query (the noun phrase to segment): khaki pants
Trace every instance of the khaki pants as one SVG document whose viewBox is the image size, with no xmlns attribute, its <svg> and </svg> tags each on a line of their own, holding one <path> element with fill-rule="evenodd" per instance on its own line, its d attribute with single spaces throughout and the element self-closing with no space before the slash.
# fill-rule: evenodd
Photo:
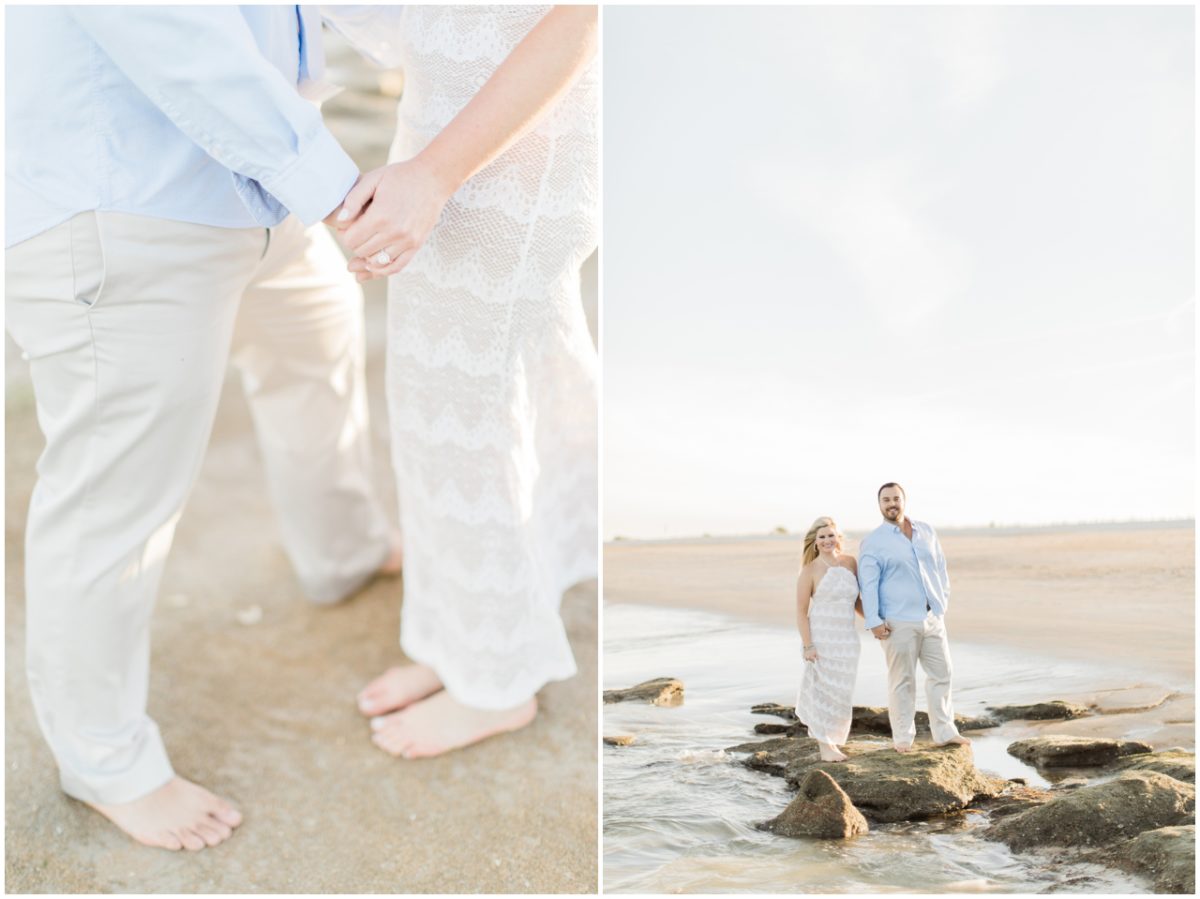
<svg viewBox="0 0 1200 899">
<path fill-rule="evenodd" d="M 88 212 L 7 250 L 6 326 L 30 363 L 39 423 L 46 439 L 31 503 L 26 536 L 27 671 L 39 724 L 58 762 L 64 791 L 87 802 L 122 803 L 147 794 L 174 776 L 156 727 L 146 713 L 149 667 L 149 619 L 177 521 L 200 468 L 229 359 L 241 370 L 285 547 L 307 596 L 318 602 L 333 602 L 365 583 L 388 554 L 388 524 L 373 489 L 363 370 L 362 295 L 324 226 L 307 231 L 292 218 L 275 228 L 226 229 L 115 213 Z"/>
<path fill-rule="evenodd" d="M 915 738 L 916 665 L 919 661 L 926 676 L 926 691 L 932 736 L 935 743 L 943 743 L 958 736 L 953 713 L 951 691 L 952 668 L 943 618 L 930 613 L 924 621 L 916 622 L 888 620 L 891 635 L 882 642 L 888 670 L 889 700 L 889 715 L 894 743 L 899 744 L 912 744 Z"/>
</svg>

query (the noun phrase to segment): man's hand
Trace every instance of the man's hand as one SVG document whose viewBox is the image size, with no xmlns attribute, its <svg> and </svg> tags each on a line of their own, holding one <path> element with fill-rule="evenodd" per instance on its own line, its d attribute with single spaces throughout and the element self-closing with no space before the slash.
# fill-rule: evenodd
<svg viewBox="0 0 1200 899">
<path fill-rule="evenodd" d="M 878 639 L 881 640 L 887 639 L 890 635 L 891 631 L 890 627 L 885 622 L 871 629 L 872 634 Z"/>
</svg>

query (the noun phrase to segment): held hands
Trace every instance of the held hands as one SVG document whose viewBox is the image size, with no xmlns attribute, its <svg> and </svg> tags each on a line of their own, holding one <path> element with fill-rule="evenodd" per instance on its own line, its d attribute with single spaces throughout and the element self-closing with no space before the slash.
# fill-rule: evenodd
<svg viewBox="0 0 1200 899">
<path fill-rule="evenodd" d="M 872 634 L 879 640 L 885 640 L 890 636 L 891 630 L 887 623 L 885 622 L 871 629 Z"/>
<path fill-rule="evenodd" d="M 818 653 L 815 646 L 811 646 L 804 649 L 804 660 L 807 662 L 816 662 L 819 658 Z"/>
<path fill-rule="evenodd" d="M 360 282 L 395 274 L 404 268 L 428 238 L 454 188 L 441 179 L 417 157 L 408 161 L 386 166 L 364 174 L 346 196 L 341 208 L 326 221 L 338 230 L 341 243 L 354 256 L 348 266 Z"/>
</svg>

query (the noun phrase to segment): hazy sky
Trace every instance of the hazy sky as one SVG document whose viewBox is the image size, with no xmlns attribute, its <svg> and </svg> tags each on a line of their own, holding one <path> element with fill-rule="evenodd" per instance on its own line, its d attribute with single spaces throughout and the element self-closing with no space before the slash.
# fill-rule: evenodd
<svg viewBox="0 0 1200 899">
<path fill-rule="evenodd" d="M 1193 516 L 1195 374 L 1193 16 L 1190 8 L 606 8 L 604 14 L 604 534 L 647 537 L 801 529 L 825 513 L 851 529 L 876 523 L 876 486 L 893 478 L 908 487 L 911 514 L 943 526 Z"/>
</svg>

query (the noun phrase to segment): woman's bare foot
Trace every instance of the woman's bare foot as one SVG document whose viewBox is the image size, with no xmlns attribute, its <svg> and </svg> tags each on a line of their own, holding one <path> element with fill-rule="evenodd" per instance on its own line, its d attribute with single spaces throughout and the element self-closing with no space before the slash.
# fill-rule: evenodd
<svg viewBox="0 0 1200 899">
<path fill-rule="evenodd" d="M 367 685 L 358 695 L 357 700 L 359 709 L 363 715 L 374 716 L 396 711 L 425 698 L 441 690 L 443 685 L 435 672 L 428 666 L 417 664 L 392 667 Z"/>
<path fill-rule="evenodd" d="M 389 754 L 411 759 L 434 756 L 478 742 L 490 736 L 519 729 L 532 722 L 537 712 L 536 696 L 514 709 L 496 711 L 475 709 L 462 705 L 443 690 L 394 714 L 372 720 L 373 742 Z"/>
<path fill-rule="evenodd" d="M 906 753 L 911 752 L 913 748 L 912 744 L 894 744 L 894 748 L 897 753 Z"/>
<path fill-rule="evenodd" d="M 823 761 L 827 761 L 838 762 L 847 760 L 847 756 L 843 753 L 834 745 L 821 742 L 818 742 L 820 756 Z"/>
<path fill-rule="evenodd" d="M 168 783 L 140 799 L 113 805 L 88 803 L 138 842 L 144 845 L 172 850 L 187 849 L 193 851 L 217 845 L 230 837 L 233 830 L 242 822 L 242 816 L 231 804 L 202 787 L 177 776 Z"/>
</svg>

